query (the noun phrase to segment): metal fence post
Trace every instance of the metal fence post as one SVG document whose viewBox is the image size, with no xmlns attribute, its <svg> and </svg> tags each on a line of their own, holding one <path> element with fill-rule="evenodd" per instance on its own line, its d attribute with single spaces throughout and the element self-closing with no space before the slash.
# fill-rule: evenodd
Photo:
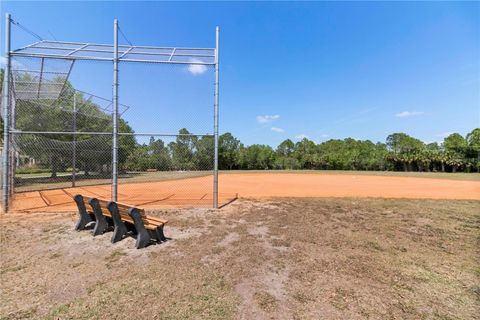
<svg viewBox="0 0 480 320">
<path fill-rule="evenodd" d="M 11 23 L 11 15 L 6 12 L 5 31 L 5 58 L 6 62 L 4 74 L 3 99 L 3 117 L 4 125 L 3 140 L 4 144 L 3 148 L 2 179 L 3 202 L 2 204 L 4 212 L 8 212 L 9 204 L 9 175 L 10 169 L 9 165 L 10 159 L 10 131 L 9 133 L 10 127 L 9 115 L 10 109 L 10 67 L 11 33 L 10 29 Z"/>
<path fill-rule="evenodd" d="M 72 157 L 73 155 L 72 162 L 72 187 L 75 187 L 76 179 L 76 130 L 77 132 L 76 123 L 76 91 L 74 88 L 73 93 L 74 91 L 73 102 L 73 136 Z"/>
<path fill-rule="evenodd" d="M 218 149 L 219 117 L 219 30 L 220 32 L 218 25 L 216 28 L 216 38 L 215 61 L 215 91 L 214 114 L 214 180 L 213 201 L 213 205 L 216 210 L 218 207 Z"/>
<path fill-rule="evenodd" d="M 113 69 L 114 69 L 113 76 L 113 108 L 112 123 L 113 127 L 112 138 L 112 201 L 117 201 L 118 189 L 118 20 L 114 18 L 114 46 Z"/>
</svg>

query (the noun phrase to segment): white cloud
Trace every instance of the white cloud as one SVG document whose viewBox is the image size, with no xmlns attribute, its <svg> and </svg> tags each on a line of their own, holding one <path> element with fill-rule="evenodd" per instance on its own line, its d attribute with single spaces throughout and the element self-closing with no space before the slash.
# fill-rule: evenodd
<svg viewBox="0 0 480 320">
<path fill-rule="evenodd" d="M 197 64 L 190 64 L 187 69 L 190 73 L 194 75 L 198 75 L 202 74 L 207 71 L 207 67 L 205 65 Z M 200 60 L 192 59 L 191 62 L 201 62 Z"/>
<path fill-rule="evenodd" d="M 272 127 L 271 130 L 275 132 L 281 133 L 285 132 L 285 130 L 281 128 L 277 127 Z"/>
<path fill-rule="evenodd" d="M 299 140 L 303 140 L 305 138 L 310 139 L 310 137 L 308 135 L 304 134 L 299 134 L 294 137 Z"/>
<path fill-rule="evenodd" d="M 416 116 L 425 115 L 425 112 L 413 111 L 405 111 L 395 114 L 396 117 L 401 117 L 399 118 L 408 117 Z"/>
<path fill-rule="evenodd" d="M 329 134 L 322 133 L 320 136 L 320 137 L 325 138 L 329 137 Z"/>
<path fill-rule="evenodd" d="M 257 122 L 260 123 L 268 123 L 279 119 L 281 117 L 278 115 L 260 115 L 256 117 Z"/>
</svg>

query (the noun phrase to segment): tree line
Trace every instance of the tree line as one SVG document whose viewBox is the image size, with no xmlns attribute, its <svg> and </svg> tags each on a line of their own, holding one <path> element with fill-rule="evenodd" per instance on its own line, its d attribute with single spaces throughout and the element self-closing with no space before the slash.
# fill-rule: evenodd
<svg viewBox="0 0 480 320">
<path fill-rule="evenodd" d="M 260 169 L 264 170 L 273 169 L 282 169 L 297 170 L 301 169 L 320 170 L 374 170 L 413 171 L 470 172 L 475 171 L 480 173 L 480 128 L 476 128 L 464 137 L 456 132 L 444 138 L 442 143 L 435 142 L 426 144 L 420 140 L 403 133 L 394 133 L 388 136 L 385 143 L 378 142 L 374 143 L 369 140 L 357 140 L 350 138 L 342 139 L 332 139 L 318 144 L 306 138 L 295 143 L 288 139 L 279 144 L 275 149 L 267 145 L 256 144 L 245 146 L 229 133 L 222 134 L 219 140 L 219 167 L 224 170 L 239 169 Z"/>
<path fill-rule="evenodd" d="M 295 143 L 288 138 L 273 149 L 270 145 L 255 144 L 247 146 L 228 132 L 219 136 L 219 170 L 268 170 L 272 169 L 285 170 L 384 170 L 399 171 L 480 172 L 480 128 L 476 128 L 464 137 L 457 133 L 450 134 L 440 144 L 436 142 L 427 144 L 404 133 L 395 133 L 388 136 L 385 143 L 374 143 L 368 140 L 342 139 L 332 139 L 318 144 L 306 138 Z M 137 144 L 121 166 L 126 170 L 141 171 L 150 169 L 169 170 L 210 170 L 213 165 L 213 139 L 210 135 L 200 138 L 189 136 L 189 131 L 184 128 L 179 131 L 179 135 L 174 142 L 166 144 L 160 139 L 150 138 L 149 143 Z"/>
<path fill-rule="evenodd" d="M 275 148 L 262 144 L 245 145 L 230 133 L 222 134 L 219 138 L 219 170 L 267 170 L 272 169 L 287 170 L 388 170 L 403 171 L 480 172 L 480 128 L 476 128 L 465 136 L 455 133 L 450 134 L 440 143 L 425 143 L 404 133 L 393 133 L 387 137 L 385 143 L 367 140 L 343 139 L 332 139 L 318 144 L 306 138 L 295 143 L 289 139 L 282 142 Z M 35 158 L 39 166 L 51 169 L 53 178 L 59 172 L 71 168 L 73 152 L 76 158 L 76 168 L 85 172 L 100 171 L 106 173 L 110 172 L 112 142 L 110 136 L 94 136 L 85 133 L 90 132 L 103 132 L 107 133 L 112 131 L 111 116 L 82 94 L 77 94 L 68 80 L 59 98 L 40 105 L 35 101 L 17 101 L 16 129 L 30 131 L 72 131 L 74 123 L 78 134 L 37 134 L 33 136 L 24 135 L 15 136 L 15 144 L 24 154 Z M 151 137 L 148 143 L 139 143 L 134 135 L 120 135 L 118 145 L 119 165 L 120 171 L 145 171 L 150 169 L 165 170 L 213 170 L 214 141 L 212 136 L 192 136 L 187 129 L 183 127 L 173 141 L 166 143 L 161 139 Z M 135 133 L 126 120 L 119 119 L 119 131 L 123 133 Z M 72 102 L 74 93 L 81 112 L 73 113 Z M 0 70 L 0 82 L 3 77 L 3 70 Z M 0 129 L 4 123 L 0 121 Z"/>
<path fill-rule="evenodd" d="M 454 133 L 445 138 L 442 143 L 425 143 L 404 133 L 395 133 L 388 136 L 385 143 L 374 143 L 369 140 L 333 139 L 320 143 L 316 143 L 306 138 L 295 143 L 288 138 L 273 149 L 270 145 L 255 144 L 247 146 L 228 132 L 219 136 L 219 148 L 218 161 L 220 170 L 352 170 L 365 170 L 463 172 L 480 172 L 480 128 L 476 128 L 464 137 L 458 133 Z M 148 143 L 138 143 L 135 136 L 121 136 L 119 142 L 119 171 L 178 170 L 186 171 L 193 170 L 213 170 L 214 141 L 212 136 L 196 137 L 183 127 L 173 141 L 167 143 L 159 138 L 151 137 Z M 72 142 L 47 139 L 45 143 L 40 139 L 26 136 L 21 143 L 24 149 L 37 159 L 41 159 L 41 165 L 52 168 L 52 177 L 59 169 L 59 164 L 63 163 L 63 168 L 67 168 L 71 164 L 72 152 Z M 103 167 L 106 174 L 110 171 L 111 157 L 111 138 L 85 137 L 77 141 L 77 168 L 87 172 Z M 127 122 L 121 123 L 133 133 Z"/>
</svg>

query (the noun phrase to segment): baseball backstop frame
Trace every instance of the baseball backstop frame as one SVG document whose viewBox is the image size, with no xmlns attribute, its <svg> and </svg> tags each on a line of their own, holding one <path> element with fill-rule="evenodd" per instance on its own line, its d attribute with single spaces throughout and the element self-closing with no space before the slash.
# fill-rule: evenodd
<svg viewBox="0 0 480 320">
<path fill-rule="evenodd" d="M 112 139 L 111 162 L 111 201 L 118 201 L 118 140 L 120 135 L 125 135 L 129 133 L 119 133 L 118 123 L 119 119 L 119 66 L 121 62 L 159 64 L 188 65 L 201 65 L 207 67 L 213 67 L 215 73 L 213 111 L 213 135 L 214 152 L 213 159 L 213 207 L 218 209 L 218 146 L 219 124 L 219 26 L 216 27 L 216 39 L 214 48 L 162 47 L 123 45 L 119 45 L 119 26 L 117 18 L 113 24 L 113 44 L 108 44 L 68 42 L 53 40 L 42 40 L 15 50 L 11 49 L 11 26 L 13 21 L 9 12 L 5 15 L 5 66 L 2 101 L 2 111 L 4 123 L 2 161 L 2 206 L 4 212 L 8 212 L 14 189 L 15 166 L 13 153 L 11 147 L 13 135 L 31 134 L 36 132 L 18 131 L 15 127 L 15 107 L 11 97 L 12 71 L 12 57 L 24 57 L 48 59 L 65 59 L 73 63 L 78 60 L 87 60 L 111 62 L 113 74 L 112 85 L 112 129 L 111 133 L 101 132 L 92 132 L 88 134 L 110 135 Z M 150 135 L 165 135 L 165 133 L 153 133 Z M 73 132 L 63 132 L 68 135 Z M 55 134 L 62 134 L 62 132 L 55 132 Z"/>
</svg>

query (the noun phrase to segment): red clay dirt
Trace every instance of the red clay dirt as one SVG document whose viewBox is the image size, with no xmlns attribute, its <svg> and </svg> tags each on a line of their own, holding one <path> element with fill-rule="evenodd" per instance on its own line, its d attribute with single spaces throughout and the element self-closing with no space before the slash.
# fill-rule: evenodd
<svg viewBox="0 0 480 320">
<path fill-rule="evenodd" d="M 480 181 L 464 181 L 441 179 L 406 177 L 354 175 L 335 175 L 283 173 L 243 173 L 239 174 L 221 174 L 219 178 L 219 205 L 225 205 L 238 197 L 259 199 L 277 197 L 368 197 L 391 198 L 431 199 L 465 199 L 476 200 L 480 199 Z M 119 201 L 129 204 L 151 209 L 161 208 L 212 207 L 211 176 L 185 179 L 143 183 L 119 184 Z M 75 211 L 76 207 L 72 199 L 73 195 L 80 193 L 85 196 L 109 199 L 110 195 L 110 185 L 98 185 L 73 188 L 28 192 L 16 194 L 11 209 L 17 211 L 43 212 L 48 211 Z"/>
</svg>

